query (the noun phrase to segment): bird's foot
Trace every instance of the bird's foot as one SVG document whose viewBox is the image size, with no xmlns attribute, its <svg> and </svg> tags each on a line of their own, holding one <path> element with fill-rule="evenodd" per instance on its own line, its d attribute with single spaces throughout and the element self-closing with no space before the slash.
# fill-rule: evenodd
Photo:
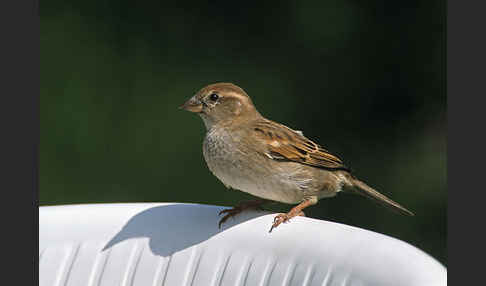
<svg viewBox="0 0 486 286">
<path fill-rule="evenodd" d="M 296 216 L 304 216 L 305 218 L 305 213 L 302 211 L 301 211 L 297 213 L 290 211 L 289 213 L 285 214 L 278 214 L 274 219 L 274 221 L 270 230 L 268 231 L 271 232 L 272 232 L 272 230 L 282 223 L 286 223 L 290 221 L 290 219 Z"/>
<path fill-rule="evenodd" d="M 274 222 L 269 232 L 272 232 L 272 230 L 282 223 L 286 223 L 287 222 L 292 218 L 296 216 L 305 216 L 304 212 L 302 210 L 307 207 L 313 205 L 317 203 L 317 198 L 315 197 L 309 197 L 304 200 L 298 205 L 294 207 L 286 214 L 281 214 L 277 215 L 274 219 Z"/>
<path fill-rule="evenodd" d="M 236 206 L 230 209 L 225 209 L 219 212 L 218 216 L 219 215 L 225 214 L 225 215 L 219 222 L 219 228 L 221 228 L 221 225 L 225 222 L 231 217 L 233 217 L 245 210 L 250 209 L 262 209 L 261 206 L 263 204 L 267 201 L 265 200 L 252 200 L 254 201 L 249 201 L 241 202 Z"/>
</svg>

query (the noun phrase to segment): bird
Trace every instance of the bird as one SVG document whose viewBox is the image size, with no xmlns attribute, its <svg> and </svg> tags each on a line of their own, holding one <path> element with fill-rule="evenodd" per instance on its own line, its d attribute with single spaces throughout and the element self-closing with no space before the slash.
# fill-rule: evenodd
<svg viewBox="0 0 486 286">
<path fill-rule="evenodd" d="M 302 131 L 296 130 L 266 118 L 259 113 L 248 94 L 237 85 L 227 82 L 217 82 L 204 87 L 178 108 L 200 115 L 206 128 L 206 133 L 203 143 L 203 156 L 210 171 L 228 188 L 246 192 L 260 199 L 242 202 L 230 209 L 225 209 L 218 214 L 226 214 L 219 222 L 219 228 L 228 219 L 249 208 L 260 208 L 264 203 L 277 202 L 294 205 L 287 213 L 281 213 L 274 217 L 270 232 L 281 224 L 286 223 L 295 216 L 305 216 L 304 209 L 317 203 L 320 199 L 334 197 L 340 192 L 347 192 L 365 196 L 401 214 L 413 216 L 412 212 L 368 185 L 356 177 L 340 158 L 305 136 Z"/>
</svg>

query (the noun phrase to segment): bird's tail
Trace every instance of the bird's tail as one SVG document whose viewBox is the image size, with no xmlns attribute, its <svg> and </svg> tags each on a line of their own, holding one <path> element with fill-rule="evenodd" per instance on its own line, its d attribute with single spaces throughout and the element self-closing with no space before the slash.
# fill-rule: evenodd
<svg viewBox="0 0 486 286">
<path fill-rule="evenodd" d="M 353 177 L 352 178 L 348 178 L 352 186 L 351 190 L 355 193 L 362 195 L 375 201 L 387 207 L 400 213 L 406 215 L 413 216 L 415 214 L 405 208 L 369 186 L 365 183 Z"/>
</svg>

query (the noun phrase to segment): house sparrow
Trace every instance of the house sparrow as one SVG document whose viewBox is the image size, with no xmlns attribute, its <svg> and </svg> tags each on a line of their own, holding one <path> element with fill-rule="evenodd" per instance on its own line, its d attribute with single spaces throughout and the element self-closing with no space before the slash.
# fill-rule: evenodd
<svg viewBox="0 0 486 286">
<path fill-rule="evenodd" d="M 255 208 L 268 201 L 276 201 L 289 204 L 298 204 L 287 213 L 277 215 L 270 230 L 298 215 L 303 215 L 303 209 L 317 203 L 319 199 L 332 197 L 343 190 L 366 196 L 405 215 L 414 215 L 410 211 L 375 190 L 355 177 L 339 158 L 306 137 L 301 132 L 265 118 L 257 111 L 251 99 L 243 89 L 231 83 L 216 83 L 204 87 L 179 108 L 199 114 L 203 121 L 207 130 L 203 145 L 203 155 L 210 170 L 226 187 L 246 192 L 263 199 L 243 203 L 231 209 L 224 210 L 219 214 L 226 213 L 220 222 L 219 226 L 230 217 L 248 208 Z"/>
</svg>

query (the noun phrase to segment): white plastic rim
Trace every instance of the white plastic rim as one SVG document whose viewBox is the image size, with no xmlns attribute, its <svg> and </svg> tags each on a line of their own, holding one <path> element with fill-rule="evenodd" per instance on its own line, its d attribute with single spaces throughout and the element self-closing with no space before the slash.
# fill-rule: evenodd
<svg viewBox="0 0 486 286">
<path fill-rule="evenodd" d="M 244 212 L 224 224 L 222 229 L 218 229 L 218 212 L 225 207 L 191 204 L 165 203 L 136 203 L 132 204 L 94 204 L 39 207 L 39 285 L 46 286 L 69 285 L 140 285 L 147 286 L 176 285 L 376 285 L 421 285 L 426 286 L 447 285 L 447 272 L 444 266 L 422 251 L 407 243 L 381 234 L 342 224 L 302 217 L 298 217 L 268 233 L 275 214 L 254 211 Z"/>
</svg>

